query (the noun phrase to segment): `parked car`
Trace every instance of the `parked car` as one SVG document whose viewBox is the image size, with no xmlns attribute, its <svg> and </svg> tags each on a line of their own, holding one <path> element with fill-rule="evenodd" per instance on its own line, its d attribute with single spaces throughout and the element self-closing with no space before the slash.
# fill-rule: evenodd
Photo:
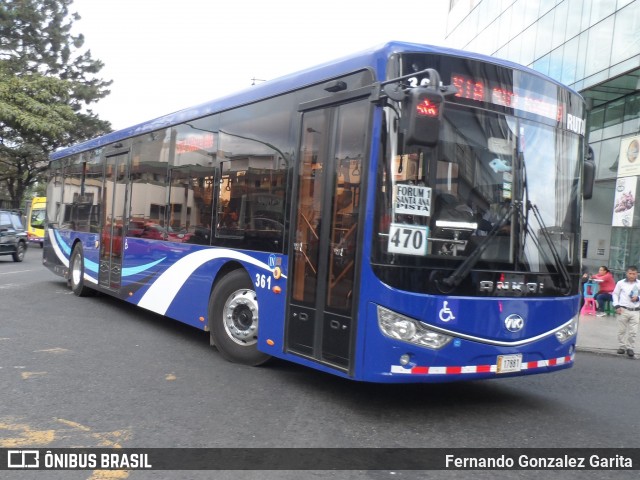
<svg viewBox="0 0 640 480">
<path fill-rule="evenodd" d="M 22 223 L 19 212 L 4 210 L 0 210 L 0 255 L 12 255 L 14 262 L 22 262 L 28 245 L 27 233 Z"/>
</svg>

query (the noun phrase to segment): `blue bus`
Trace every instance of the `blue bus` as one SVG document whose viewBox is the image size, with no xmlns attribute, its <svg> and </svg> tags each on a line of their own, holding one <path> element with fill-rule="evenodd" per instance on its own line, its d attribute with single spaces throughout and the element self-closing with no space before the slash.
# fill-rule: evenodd
<svg viewBox="0 0 640 480">
<path fill-rule="evenodd" d="M 516 376 L 561 370 L 573 365 L 578 323 L 582 198 L 591 196 L 594 164 L 585 141 L 585 103 L 577 93 L 530 69 L 491 57 L 427 45 L 394 42 L 252 87 L 244 91 L 117 131 L 53 153 L 50 158 L 44 265 L 65 279 L 78 297 L 98 291 L 208 332 L 211 342 L 226 360 L 254 366 L 276 357 L 350 379 L 372 382 L 439 382 Z"/>
</svg>

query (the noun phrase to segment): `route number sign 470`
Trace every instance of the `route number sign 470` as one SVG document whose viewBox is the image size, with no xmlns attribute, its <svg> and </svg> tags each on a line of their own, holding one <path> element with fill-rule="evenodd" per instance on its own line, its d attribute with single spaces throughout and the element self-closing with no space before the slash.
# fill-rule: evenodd
<svg viewBox="0 0 640 480">
<path fill-rule="evenodd" d="M 389 253 L 423 256 L 427 254 L 428 236 L 429 228 L 426 226 L 420 226 L 392 223 L 390 226 L 387 249 Z"/>
</svg>

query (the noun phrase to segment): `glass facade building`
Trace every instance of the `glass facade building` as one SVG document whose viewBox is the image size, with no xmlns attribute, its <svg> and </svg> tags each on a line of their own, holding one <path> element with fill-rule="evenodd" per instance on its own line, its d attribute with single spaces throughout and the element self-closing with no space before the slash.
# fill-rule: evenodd
<svg viewBox="0 0 640 480">
<path fill-rule="evenodd" d="M 640 0 L 451 0 L 447 24 L 446 42 L 448 46 L 504 58 L 533 68 L 575 89 L 586 99 L 589 110 L 587 127 L 589 144 L 593 148 L 597 165 L 597 174 L 593 198 L 584 202 L 583 237 L 583 263 L 593 272 L 600 265 L 606 265 L 620 278 L 626 266 L 640 263 L 640 205 L 636 205 L 640 184 L 640 157 L 637 152 L 640 141 Z"/>
</svg>

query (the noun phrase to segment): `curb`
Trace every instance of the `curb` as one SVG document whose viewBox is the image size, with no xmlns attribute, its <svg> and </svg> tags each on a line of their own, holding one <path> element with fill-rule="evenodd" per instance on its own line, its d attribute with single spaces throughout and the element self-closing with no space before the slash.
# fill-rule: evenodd
<svg viewBox="0 0 640 480">
<path fill-rule="evenodd" d="M 616 349 L 608 349 L 604 348 L 592 347 L 576 346 L 576 351 L 578 352 L 597 353 L 595 354 L 607 355 L 624 358 L 630 358 L 626 355 L 618 354 L 617 353 Z M 637 355 L 632 358 L 637 360 Z"/>
</svg>

